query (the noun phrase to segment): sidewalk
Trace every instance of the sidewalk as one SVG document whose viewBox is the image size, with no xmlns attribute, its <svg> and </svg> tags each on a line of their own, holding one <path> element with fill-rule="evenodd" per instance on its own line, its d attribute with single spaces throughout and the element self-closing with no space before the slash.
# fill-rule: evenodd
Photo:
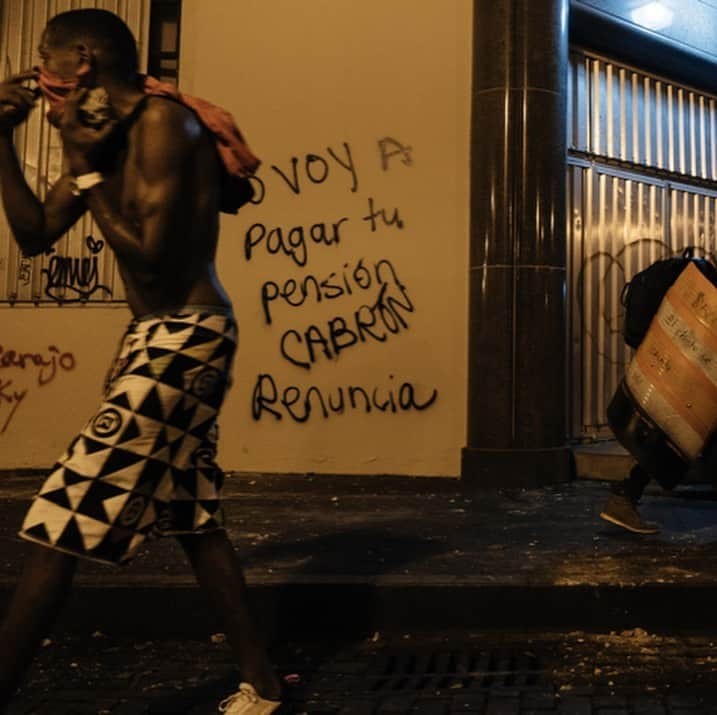
<svg viewBox="0 0 717 715">
<path fill-rule="evenodd" d="M 273 657 L 283 674 L 300 672 L 305 685 L 296 691 L 294 712 L 315 715 L 456 715 L 717 715 L 717 501 L 701 486 L 667 495 L 655 490 L 644 499 L 644 516 L 663 523 L 663 533 L 652 537 L 633 536 L 601 522 L 597 516 L 607 492 L 605 483 L 584 481 L 537 490 L 498 493 L 466 491 L 458 481 L 370 478 L 238 476 L 227 479 L 226 502 L 231 534 L 245 564 L 257 611 L 274 644 Z M 142 713 L 209 715 L 235 686 L 238 676 L 227 645 L 205 606 L 177 544 L 167 539 L 149 546 L 129 567 L 118 569 L 83 562 L 70 606 L 46 645 L 28 683 L 10 711 L 10 715 L 138 715 Z M 6 599 L 21 567 L 25 544 L 12 538 L 40 478 L 6 474 L 0 482 L 0 598 Z"/>
<path fill-rule="evenodd" d="M 643 506 L 644 515 L 665 525 L 662 533 L 653 537 L 633 536 L 601 522 L 597 516 L 607 492 L 605 484 L 583 481 L 539 490 L 499 493 L 466 491 L 457 480 L 239 475 L 227 479 L 226 505 L 231 535 L 243 559 L 261 619 L 271 634 L 298 636 L 316 630 L 359 637 L 387 629 L 433 628 L 530 627 L 585 627 L 588 616 L 593 625 L 613 628 L 650 627 L 710 627 L 717 624 L 717 503 L 710 492 L 694 487 L 669 496 L 649 491 Z M 77 581 L 77 588 L 62 622 L 63 628 L 125 636 L 202 638 L 220 628 L 210 617 L 177 544 L 165 539 L 146 548 L 130 566 L 119 569 L 83 562 Z M 4 602 L 21 567 L 25 544 L 12 538 L 40 478 L 5 474 L 0 482 L 0 599 Z"/>
</svg>

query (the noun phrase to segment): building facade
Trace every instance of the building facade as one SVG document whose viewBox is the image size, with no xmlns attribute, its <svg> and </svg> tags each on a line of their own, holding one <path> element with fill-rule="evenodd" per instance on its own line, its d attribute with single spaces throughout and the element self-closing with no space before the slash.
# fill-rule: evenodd
<svg viewBox="0 0 717 715">
<path fill-rule="evenodd" d="M 255 181 L 255 201 L 236 216 L 223 216 L 218 268 L 240 318 L 240 344 L 234 384 L 220 423 L 223 467 L 248 472 L 458 476 L 479 486 L 532 485 L 571 478 L 572 443 L 607 436 L 603 411 L 628 357 L 619 338 L 619 293 L 626 279 L 649 261 L 688 245 L 713 250 L 717 193 L 714 56 L 706 28 L 717 19 L 716 7 L 693 0 L 701 14 L 694 28 L 676 13 L 667 29 L 646 30 L 630 14 L 640 3 L 507 0 L 447 3 L 254 0 L 241 2 L 104 0 L 98 4 L 122 15 L 137 35 L 145 68 L 231 110 L 263 164 Z M 81 221 L 51 254 L 30 260 L 20 257 L 3 222 L 0 228 L 0 469 L 49 467 L 97 403 L 99 388 L 129 316 L 114 261 L 90 219 Z M 3 0 L 2 37 L 7 74 L 30 64 L 44 21 L 71 3 L 51 0 Z M 38 114 L 16 137 L 29 180 L 41 195 L 62 169 L 58 139 Z"/>
</svg>

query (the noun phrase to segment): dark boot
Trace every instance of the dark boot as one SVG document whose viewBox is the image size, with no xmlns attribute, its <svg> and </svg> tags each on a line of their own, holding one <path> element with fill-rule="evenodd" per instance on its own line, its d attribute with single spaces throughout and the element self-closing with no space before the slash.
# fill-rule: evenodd
<svg viewBox="0 0 717 715">
<path fill-rule="evenodd" d="M 604 508 L 599 515 L 602 519 L 634 533 L 645 534 L 654 534 L 660 531 L 659 525 L 653 522 L 644 521 L 637 510 L 637 505 L 650 479 L 649 475 L 638 466 L 634 466 L 631 472 L 629 478 L 613 485 L 611 494 Z"/>
</svg>

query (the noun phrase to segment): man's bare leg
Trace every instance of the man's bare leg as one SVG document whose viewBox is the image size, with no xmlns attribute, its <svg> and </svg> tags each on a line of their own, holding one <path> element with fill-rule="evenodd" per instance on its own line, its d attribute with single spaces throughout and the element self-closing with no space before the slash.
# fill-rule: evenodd
<svg viewBox="0 0 717 715">
<path fill-rule="evenodd" d="M 29 544 L 28 556 L 21 576 L 0 629 L 0 712 L 3 712 L 23 680 L 42 642 L 58 616 L 70 590 L 78 558 L 35 544 Z"/>
<path fill-rule="evenodd" d="M 217 610 L 235 656 L 243 681 L 250 683 L 264 699 L 279 700 L 282 692 L 280 682 L 269 660 L 263 640 L 259 635 L 249 609 L 247 589 L 240 563 L 232 545 L 224 531 L 218 531 L 205 534 L 183 535 L 179 539 L 190 561 L 199 584 L 206 594 L 213 607 Z"/>
</svg>

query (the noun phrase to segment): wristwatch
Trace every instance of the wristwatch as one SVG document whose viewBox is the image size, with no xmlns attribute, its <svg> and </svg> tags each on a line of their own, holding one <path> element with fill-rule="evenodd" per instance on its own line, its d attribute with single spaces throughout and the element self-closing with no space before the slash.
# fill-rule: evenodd
<svg viewBox="0 0 717 715">
<path fill-rule="evenodd" d="M 103 182 L 105 178 L 100 172 L 93 172 L 74 177 L 70 180 L 71 192 L 74 196 L 81 196 L 83 192 Z"/>
</svg>

